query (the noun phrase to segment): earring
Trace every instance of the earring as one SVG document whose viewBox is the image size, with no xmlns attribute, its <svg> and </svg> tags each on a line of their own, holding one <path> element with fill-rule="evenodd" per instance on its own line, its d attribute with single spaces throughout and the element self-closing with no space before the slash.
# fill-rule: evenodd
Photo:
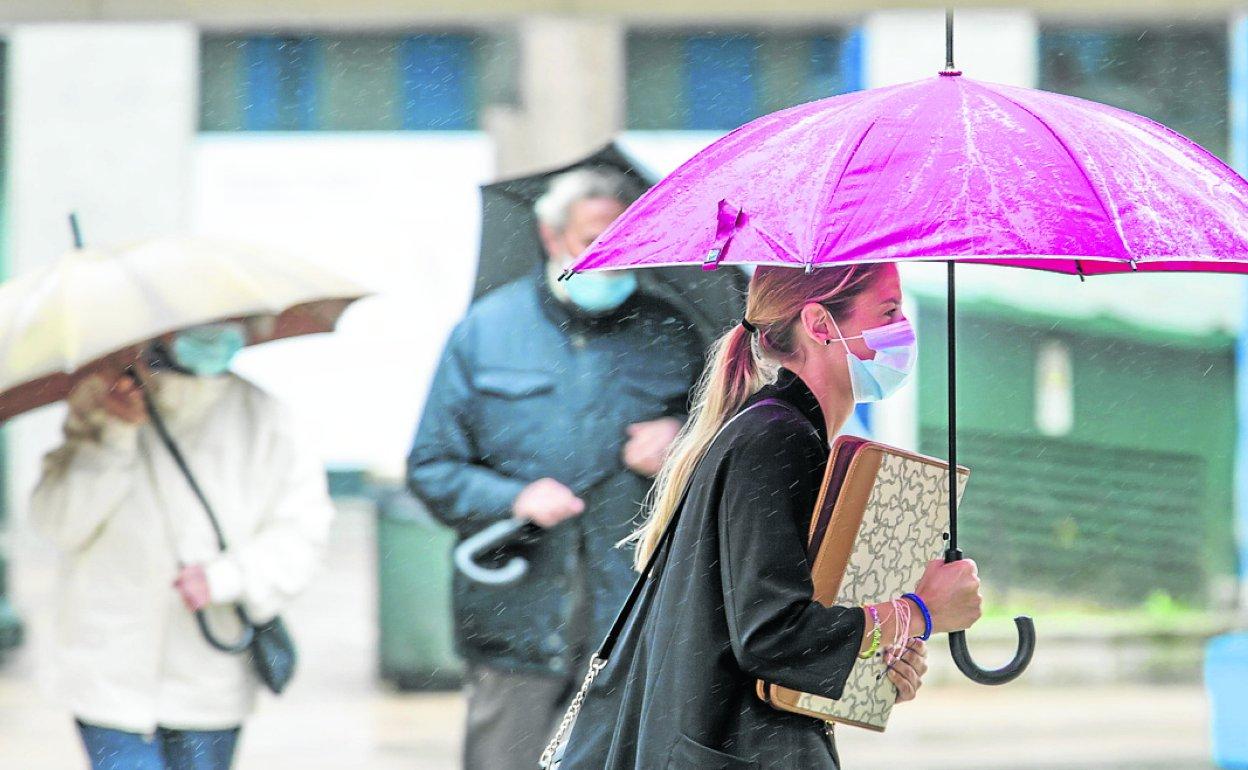
<svg viewBox="0 0 1248 770">
<path fill-rule="evenodd" d="M 829 346 L 830 345 L 832 340 L 830 339 L 825 339 L 824 341 L 824 345 L 827 346 Z"/>
</svg>

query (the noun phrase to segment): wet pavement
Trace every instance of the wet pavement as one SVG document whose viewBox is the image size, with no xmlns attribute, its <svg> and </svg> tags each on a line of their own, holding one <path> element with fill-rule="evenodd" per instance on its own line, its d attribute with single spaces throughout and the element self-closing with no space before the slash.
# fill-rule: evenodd
<svg viewBox="0 0 1248 770">
<path fill-rule="evenodd" d="M 288 692 L 281 699 L 267 698 L 245 730 L 236 770 L 455 770 L 464 708 L 458 693 L 399 694 L 376 681 L 373 523 L 368 509 L 348 507 L 338 519 L 326 570 L 287 616 L 300 644 L 302 671 Z M 847 768 L 904 766 L 913 770 L 1191 770 L 1211 768 L 1206 699 L 1198 682 L 1169 686 L 1102 684 L 1063 687 L 1014 685 L 991 689 L 962 684 L 927 687 L 915 702 L 899 706 L 885 735 L 838 727 L 842 760 Z M 53 586 L 54 560 L 47 548 L 20 529 L 8 536 L 13 596 L 28 627 L 28 644 L 0 666 L 0 770 L 63 770 L 85 766 L 71 721 L 41 690 L 41 647 L 48 621 L 47 600 Z M 945 666 L 943 645 L 935 646 L 932 657 Z"/>
</svg>

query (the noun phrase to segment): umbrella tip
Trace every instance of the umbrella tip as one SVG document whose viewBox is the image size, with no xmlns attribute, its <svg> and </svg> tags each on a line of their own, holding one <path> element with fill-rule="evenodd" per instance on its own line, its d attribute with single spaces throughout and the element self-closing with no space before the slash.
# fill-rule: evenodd
<svg viewBox="0 0 1248 770">
<path fill-rule="evenodd" d="M 76 212 L 71 211 L 68 216 L 74 248 L 81 250 L 83 247 L 83 242 Z"/>
</svg>

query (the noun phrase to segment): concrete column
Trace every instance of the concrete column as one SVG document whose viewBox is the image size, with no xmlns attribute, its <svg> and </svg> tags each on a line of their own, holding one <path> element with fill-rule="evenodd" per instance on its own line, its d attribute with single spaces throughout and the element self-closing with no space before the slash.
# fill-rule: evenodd
<svg viewBox="0 0 1248 770">
<path fill-rule="evenodd" d="M 512 176 L 566 163 L 592 151 L 613 138 L 625 125 L 625 28 L 617 21 L 556 16 L 535 16 L 518 21 L 519 51 L 519 105 L 515 107 L 494 107 L 485 116 L 486 128 L 496 142 L 499 176 Z"/>
<path fill-rule="evenodd" d="M 955 11 L 955 65 L 968 77 L 993 82 L 1029 87 L 1036 86 L 1038 63 L 1038 22 L 1031 11 L 1019 9 L 960 9 Z M 933 76 L 943 68 L 945 60 L 944 11 L 938 9 L 928 10 L 890 10 L 870 14 L 865 21 L 866 86 L 870 88 L 907 82 Z"/>
<path fill-rule="evenodd" d="M 69 23 L 16 25 L 9 34 L 7 240 L 8 276 L 22 274 L 52 259 L 72 245 L 65 216 L 71 210 L 78 211 L 86 242 L 105 245 L 183 231 L 188 223 L 190 151 L 197 127 L 198 95 L 198 33 L 186 23 Z M 8 450 L 7 499 L 11 520 L 21 522 L 43 453 L 57 441 L 64 408 L 57 405 L 16 419 L 6 428 Z"/>
</svg>

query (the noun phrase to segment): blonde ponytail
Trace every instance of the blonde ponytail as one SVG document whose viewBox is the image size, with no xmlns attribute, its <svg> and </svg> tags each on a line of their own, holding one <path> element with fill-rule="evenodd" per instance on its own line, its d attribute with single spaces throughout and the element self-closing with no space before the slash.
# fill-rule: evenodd
<svg viewBox="0 0 1248 770">
<path fill-rule="evenodd" d="M 761 367 L 754 353 L 752 336 L 742 325 L 738 324 L 714 342 L 708 357 L 708 363 L 695 389 L 690 416 L 677 436 L 646 500 L 646 506 L 651 512 L 645 524 L 634 536 L 638 540 L 635 562 L 639 570 L 653 550 L 680 502 L 680 498 L 694 470 L 725 422 L 741 408 L 749 398 L 775 377 L 774 366 L 769 373 Z"/>
<path fill-rule="evenodd" d="M 745 316 L 757 331 L 752 333 L 739 323 L 715 341 L 708 355 L 708 363 L 695 388 L 689 418 L 679 432 L 644 504 L 648 514 L 644 523 L 629 539 L 638 542 L 634 562 L 639 570 L 653 552 L 672 518 L 697 466 L 724 424 L 756 393 L 777 378 L 779 363 L 795 353 L 793 328 L 803 306 L 813 301 L 826 305 L 834 315 L 841 315 L 851 301 L 867 287 L 878 269 L 873 265 L 825 268 L 808 275 L 792 268 L 758 267 L 751 281 Z"/>
</svg>

